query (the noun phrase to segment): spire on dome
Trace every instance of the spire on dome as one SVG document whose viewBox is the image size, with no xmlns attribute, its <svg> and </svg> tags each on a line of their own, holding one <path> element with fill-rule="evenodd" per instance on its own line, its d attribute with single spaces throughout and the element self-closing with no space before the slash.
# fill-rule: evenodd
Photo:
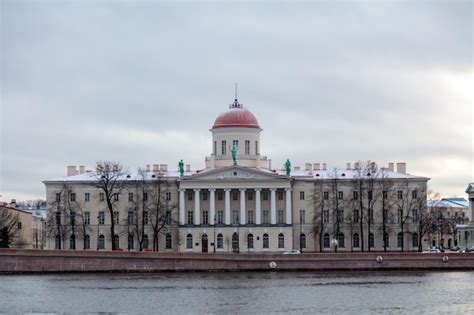
<svg viewBox="0 0 474 315">
<path fill-rule="evenodd" d="M 237 83 L 235 83 L 235 99 L 233 103 L 229 105 L 229 108 L 241 108 L 244 106 L 238 102 L 237 93 Z"/>
</svg>

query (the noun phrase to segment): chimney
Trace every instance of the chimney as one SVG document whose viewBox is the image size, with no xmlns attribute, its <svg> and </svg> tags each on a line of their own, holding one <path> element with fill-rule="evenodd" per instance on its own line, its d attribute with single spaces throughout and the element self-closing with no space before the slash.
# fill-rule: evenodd
<svg viewBox="0 0 474 315">
<path fill-rule="evenodd" d="M 354 169 L 356 170 L 360 170 L 360 162 L 355 162 L 354 165 Z"/>
<path fill-rule="evenodd" d="M 389 171 L 394 172 L 394 163 L 388 163 L 388 169 Z"/>
<path fill-rule="evenodd" d="M 79 174 L 84 174 L 85 172 L 85 166 L 79 166 Z"/>
<path fill-rule="evenodd" d="M 407 174 L 406 173 L 406 163 L 404 162 L 400 163 L 397 163 L 397 173 Z"/>
<path fill-rule="evenodd" d="M 295 166 L 294 169 L 294 171 L 299 171 L 300 169 L 300 167 L 299 166 Z"/>
<path fill-rule="evenodd" d="M 16 199 L 11 199 L 11 201 L 9 205 L 9 207 L 16 208 Z"/>
<path fill-rule="evenodd" d="M 188 164 L 186 166 L 186 172 L 191 172 L 191 166 L 192 165 Z"/>
<path fill-rule="evenodd" d="M 159 164 L 153 164 L 153 172 L 158 172 L 159 170 Z"/>
<path fill-rule="evenodd" d="M 351 170 L 351 163 L 346 163 L 346 168 L 347 170 Z"/>
<path fill-rule="evenodd" d="M 311 171 L 312 165 L 311 163 L 305 163 L 305 171 Z"/>
<path fill-rule="evenodd" d="M 151 170 L 150 165 L 146 165 L 146 172 L 150 172 Z"/>
<path fill-rule="evenodd" d="M 77 175 L 78 171 L 77 173 L 77 169 L 76 166 L 67 166 L 67 176 L 73 176 Z"/>
<path fill-rule="evenodd" d="M 160 166 L 160 170 L 164 172 L 167 172 L 167 168 L 168 170 L 167 165 L 168 164 L 161 164 Z"/>
<path fill-rule="evenodd" d="M 322 163 L 322 167 L 325 172 L 326 169 L 326 163 Z"/>
<path fill-rule="evenodd" d="M 272 168 L 272 160 L 270 159 L 268 159 L 268 169 L 271 170 Z"/>
<path fill-rule="evenodd" d="M 313 169 L 317 171 L 321 170 L 320 169 L 320 163 L 313 163 Z"/>
</svg>

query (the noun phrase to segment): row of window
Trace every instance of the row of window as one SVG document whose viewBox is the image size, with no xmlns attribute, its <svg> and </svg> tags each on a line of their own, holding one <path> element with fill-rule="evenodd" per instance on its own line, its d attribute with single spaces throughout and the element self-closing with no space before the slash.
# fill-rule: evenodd
<svg viewBox="0 0 474 315">
<path fill-rule="evenodd" d="M 231 224 L 245 224 L 245 222 L 240 222 L 240 210 L 232 210 Z M 255 216 L 253 210 L 247 210 L 246 220 L 246 224 L 255 224 Z M 221 210 L 216 211 L 216 216 L 215 220 L 216 224 L 224 224 L 224 212 L 225 211 Z M 285 224 L 285 210 L 277 210 L 277 224 Z M 262 224 L 270 224 L 269 210 L 262 210 L 262 216 L 261 220 Z M 202 214 L 202 220 L 201 224 L 205 225 L 209 225 L 209 211 L 203 209 Z M 190 225 L 194 224 L 194 211 L 190 209 L 187 213 L 187 224 Z M 304 214 L 304 210 L 301 210 L 299 214 L 304 216 L 300 218 L 305 224 Z"/>
<path fill-rule="evenodd" d="M 360 217 L 359 210 L 357 209 L 352 210 L 352 215 L 349 223 L 359 223 Z M 401 223 L 408 220 L 408 217 L 405 216 L 403 209 L 398 209 L 396 219 L 397 217 L 397 223 Z M 337 212 L 337 220 L 339 223 L 343 223 L 346 221 L 344 215 L 344 210 L 340 208 Z M 412 209 L 411 218 L 411 223 L 418 223 L 418 209 Z M 323 210 L 323 223 L 330 223 L 330 210 Z M 369 208 L 368 212 L 369 222 L 372 223 L 374 222 L 373 210 Z M 383 215 L 386 223 L 390 220 L 390 215 L 388 210 L 384 210 Z"/>
<path fill-rule="evenodd" d="M 233 190 L 231 196 L 232 200 L 236 201 L 239 200 L 240 196 L 240 192 L 236 190 Z M 284 191 L 280 190 L 276 190 L 276 196 L 278 200 L 284 200 Z M 202 191 L 200 194 L 203 201 L 207 201 L 209 199 L 209 195 L 208 191 Z M 254 192 L 252 191 L 246 191 L 247 200 L 252 201 L 254 200 Z M 269 200 L 269 195 L 268 191 L 263 191 L 262 190 L 261 195 L 262 200 L 266 201 Z M 194 198 L 195 192 L 191 191 L 187 191 L 187 200 L 191 202 Z M 220 201 L 224 200 L 224 192 L 222 191 L 217 191 L 217 200 Z M 304 198 L 304 192 L 300 192 L 303 193 L 303 200 Z"/>
<path fill-rule="evenodd" d="M 221 144 L 221 155 L 227 155 L 227 141 L 222 139 Z M 245 155 L 250 155 L 250 140 L 245 140 Z M 255 141 L 255 154 L 258 155 L 259 153 L 259 148 L 258 141 Z M 236 148 L 238 148 L 239 144 L 239 140 L 233 140 L 232 142 L 232 146 Z M 213 149 L 214 155 L 217 155 L 217 141 L 214 141 L 214 147 Z"/>
<path fill-rule="evenodd" d="M 105 236 L 101 234 L 97 240 L 97 249 L 105 249 L 106 245 Z M 172 237 L 170 233 L 165 235 L 165 249 L 172 249 Z M 128 250 L 134 250 L 135 246 L 134 235 L 129 234 L 128 239 Z M 91 240 L 90 235 L 86 234 L 84 238 L 84 249 L 91 249 Z M 76 249 L 76 239 L 75 235 L 71 235 L 69 239 L 69 249 Z M 142 245 L 142 249 L 149 249 L 149 238 L 146 234 L 143 236 Z M 61 249 L 61 239 L 59 235 L 56 235 L 55 240 L 55 249 Z M 120 237 L 117 235 L 115 235 L 114 240 L 115 248 L 120 248 Z"/>
<path fill-rule="evenodd" d="M 130 211 L 129 210 L 126 223 L 130 225 L 138 223 L 138 217 L 136 211 Z M 84 225 L 91 225 L 91 217 L 89 211 L 85 211 L 83 214 L 83 221 Z M 99 211 L 98 214 L 97 221 L 99 225 L 105 225 L 105 211 Z M 165 224 L 171 225 L 171 210 L 167 210 L 165 219 L 164 217 Z M 72 225 L 76 225 L 76 213 L 72 211 L 69 215 L 70 223 Z M 145 225 L 149 224 L 149 212 L 144 210 L 143 215 L 143 220 Z M 61 213 L 56 211 L 55 216 L 55 224 L 60 226 L 61 222 Z M 119 211 L 114 211 L 114 217 L 113 219 L 115 224 L 120 224 L 120 220 Z"/>
<path fill-rule="evenodd" d="M 360 237 L 358 233 L 354 233 L 352 236 L 352 247 L 356 248 L 360 248 Z M 323 237 L 323 248 L 331 248 L 331 240 L 330 236 L 327 232 Z M 341 248 L 345 248 L 345 236 L 343 233 L 339 233 L 337 240 L 337 246 Z M 419 247 L 419 236 L 416 232 L 411 234 L 412 240 L 412 247 Z M 397 247 L 400 248 L 404 246 L 404 240 L 403 233 L 397 233 Z M 375 245 L 374 238 L 374 234 L 370 232 L 369 237 L 369 247 L 374 249 Z M 390 239 L 388 233 L 384 233 L 384 240 L 386 247 L 390 247 Z"/>
<path fill-rule="evenodd" d="M 135 193 L 128 193 L 128 201 L 132 202 L 136 201 L 136 195 L 133 194 Z M 69 195 L 69 199 L 72 203 L 76 201 L 76 193 L 70 193 Z M 165 192 L 165 198 L 168 202 L 169 201 L 171 200 L 172 196 L 171 192 Z M 90 202 L 90 193 L 84 193 L 84 202 Z M 120 194 L 118 193 L 114 193 L 112 197 L 113 202 L 114 201 L 119 201 L 119 198 Z M 104 200 L 105 202 L 105 194 L 103 193 L 99 193 L 99 201 L 103 202 Z M 60 202 L 61 200 L 61 193 L 56 193 L 56 202 Z M 143 201 L 148 201 L 148 193 L 144 191 L 143 196 Z"/>
<path fill-rule="evenodd" d="M 224 249 L 224 237 L 220 232 L 216 237 L 216 249 Z M 254 239 L 254 235 L 250 233 L 251 234 L 247 234 L 247 249 L 255 249 Z M 266 232 L 262 237 L 262 245 L 261 245 L 263 249 L 269 249 L 270 247 L 269 236 Z M 239 236 L 236 232 L 232 236 L 232 249 L 238 249 L 240 245 L 239 242 Z M 283 233 L 278 234 L 278 242 L 277 244 L 279 249 L 285 249 L 285 238 Z M 186 249 L 193 249 L 193 238 L 192 234 L 187 234 L 186 239 Z M 304 249 L 306 246 L 306 236 L 302 233 L 300 239 L 302 243 L 304 240 Z M 202 234 L 202 243 L 207 242 L 208 238 L 207 234 Z"/>
</svg>

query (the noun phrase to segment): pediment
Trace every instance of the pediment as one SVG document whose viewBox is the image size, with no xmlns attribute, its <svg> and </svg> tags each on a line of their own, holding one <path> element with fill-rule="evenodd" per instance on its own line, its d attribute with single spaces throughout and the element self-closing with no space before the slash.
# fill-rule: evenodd
<svg viewBox="0 0 474 315">
<path fill-rule="evenodd" d="M 241 167 L 237 166 L 225 167 L 227 168 L 214 169 L 202 172 L 182 179 L 188 181 L 188 180 L 211 181 L 253 181 L 278 180 L 289 180 L 288 176 L 283 176 L 272 172 L 251 168 Z"/>
</svg>

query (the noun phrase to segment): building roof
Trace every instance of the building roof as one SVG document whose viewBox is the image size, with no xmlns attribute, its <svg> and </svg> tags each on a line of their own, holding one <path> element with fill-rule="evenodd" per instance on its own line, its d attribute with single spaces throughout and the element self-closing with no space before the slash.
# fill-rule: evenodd
<svg viewBox="0 0 474 315">
<path fill-rule="evenodd" d="M 467 200 L 462 198 L 444 198 L 440 200 L 428 200 L 427 203 L 428 207 L 435 208 L 454 208 L 469 209 L 469 204 Z"/>
<path fill-rule="evenodd" d="M 244 108 L 239 104 L 237 103 L 240 107 L 235 106 L 230 108 L 225 112 L 220 114 L 216 119 L 212 128 L 212 129 L 227 128 L 250 128 L 261 129 L 255 116 L 248 110 Z M 237 100 L 234 101 L 237 102 Z"/>
</svg>

